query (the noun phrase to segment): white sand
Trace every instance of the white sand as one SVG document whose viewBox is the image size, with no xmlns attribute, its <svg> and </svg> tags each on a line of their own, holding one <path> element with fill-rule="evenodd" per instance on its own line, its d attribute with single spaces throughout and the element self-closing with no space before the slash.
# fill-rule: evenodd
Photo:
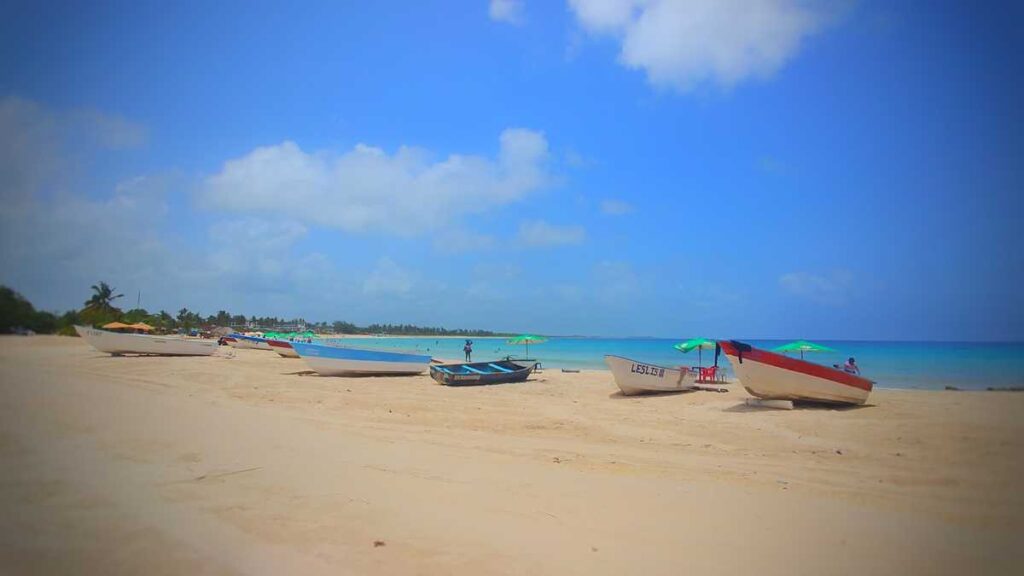
<svg viewBox="0 0 1024 576">
<path fill-rule="evenodd" d="M 304 363 L 256 350 L 225 350 L 210 358 L 116 358 L 96 353 L 78 338 L 2 337 L 0 343 L 0 573 L 203 574 L 539 574 L 918 574 L 1019 573 L 1023 564 L 1024 500 L 1017 489 L 1024 473 L 1024 393 L 876 391 L 863 409 L 771 411 L 743 407 L 744 391 L 620 398 L 607 371 L 566 374 L 548 369 L 525 384 L 472 388 L 440 387 L 427 377 L 346 379 L 303 376 Z"/>
</svg>

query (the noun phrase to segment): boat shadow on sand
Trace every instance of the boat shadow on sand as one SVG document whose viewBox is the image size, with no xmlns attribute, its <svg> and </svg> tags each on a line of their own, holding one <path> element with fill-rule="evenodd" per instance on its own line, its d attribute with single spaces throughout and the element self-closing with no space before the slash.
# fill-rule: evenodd
<svg viewBox="0 0 1024 576">
<path fill-rule="evenodd" d="M 792 411 L 810 410 L 811 411 L 853 411 L 866 408 L 872 408 L 876 406 L 868 403 L 861 405 L 845 404 L 834 404 L 805 401 L 793 401 L 793 406 Z M 739 413 L 759 412 L 788 411 L 770 407 L 750 405 L 743 402 L 723 409 L 724 412 Z"/>
<path fill-rule="evenodd" d="M 198 355 L 174 355 L 153 353 L 149 354 L 145 353 L 100 353 L 86 358 L 89 360 L 103 360 L 116 359 L 120 360 L 139 359 L 147 359 L 151 360 L 155 358 L 170 359 L 177 359 L 181 360 L 188 359 L 194 360 L 198 358 L 213 358 L 213 355 L 208 356 Z"/>
<path fill-rule="evenodd" d="M 291 372 L 285 372 L 281 375 L 288 376 L 314 376 L 319 377 L 319 374 L 313 370 L 301 370 L 297 371 Z"/>
<path fill-rule="evenodd" d="M 683 395 L 695 392 L 694 390 L 672 390 L 670 391 L 651 391 L 640 394 L 627 395 L 622 393 L 621 391 L 615 391 L 609 394 L 609 398 L 617 400 L 650 399 L 671 396 Z"/>
<path fill-rule="evenodd" d="M 362 374 L 358 373 L 339 375 L 324 376 L 313 370 L 301 370 L 297 371 L 280 373 L 284 376 L 293 376 L 323 378 L 358 379 L 393 378 L 411 378 L 424 375 L 420 374 L 390 373 L 372 374 Z"/>
</svg>

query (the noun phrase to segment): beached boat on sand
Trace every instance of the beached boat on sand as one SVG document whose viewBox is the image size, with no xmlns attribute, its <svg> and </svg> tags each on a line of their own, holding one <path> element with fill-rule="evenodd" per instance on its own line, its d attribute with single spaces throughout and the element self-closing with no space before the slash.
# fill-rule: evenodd
<svg viewBox="0 0 1024 576">
<path fill-rule="evenodd" d="M 266 338 L 235 333 L 231 335 L 236 340 L 231 345 L 236 348 L 242 349 L 272 350 Z"/>
<path fill-rule="evenodd" d="M 217 340 L 189 339 L 171 336 L 155 336 L 140 334 L 125 334 L 76 325 L 74 327 L 77 333 L 98 351 L 116 355 L 130 354 L 151 355 L 194 356 L 208 356 L 214 354 L 218 348 Z"/>
<path fill-rule="evenodd" d="M 454 364 L 439 364 L 430 366 L 430 376 L 439 383 L 451 386 L 459 386 L 499 384 L 525 381 L 528 377 L 537 367 L 537 363 L 523 364 L 505 360 L 500 361 Z"/>
<path fill-rule="evenodd" d="M 294 349 L 290 341 L 280 340 L 268 340 L 267 343 L 271 348 L 273 350 L 283 357 L 290 358 L 299 358 L 299 354 Z"/>
<path fill-rule="evenodd" d="M 746 390 L 755 397 L 771 400 L 790 400 L 863 405 L 873 387 L 873 382 L 860 376 L 810 362 L 759 349 L 738 341 L 718 341 L 719 350 L 730 360 L 736 375 Z"/>
<path fill-rule="evenodd" d="M 430 356 L 408 353 L 380 351 L 309 343 L 291 342 L 293 348 L 311 369 L 324 376 L 353 375 L 395 375 L 416 374 L 424 372 L 431 360 Z"/>
<path fill-rule="evenodd" d="M 611 371 L 616 383 L 624 395 L 695 390 L 696 384 L 692 375 L 688 369 L 670 368 L 640 362 L 626 358 L 612 355 L 605 355 L 605 362 Z"/>
</svg>

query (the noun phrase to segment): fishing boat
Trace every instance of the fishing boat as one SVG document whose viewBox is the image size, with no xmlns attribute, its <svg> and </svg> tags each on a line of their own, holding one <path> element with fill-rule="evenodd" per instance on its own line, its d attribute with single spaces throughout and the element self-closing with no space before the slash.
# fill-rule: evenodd
<svg viewBox="0 0 1024 576">
<path fill-rule="evenodd" d="M 156 336 L 141 334 L 131 334 L 119 333 L 76 325 L 74 328 L 80 337 L 84 339 L 98 351 L 115 355 L 132 354 L 151 355 L 186 356 L 208 356 L 214 354 L 218 348 L 217 341 L 169 336 Z"/>
<path fill-rule="evenodd" d="M 736 375 L 746 390 L 755 397 L 770 400 L 790 400 L 859 405 L 865 402 L 873 387 L 873 381 L 844 371 L 757 348 L 738 341 L 718 341 L 717 358 L 718 352 L 724 353 L 732 365 Z"/>
<path fill-rule="evenodd" d="M 266 338 L 241 334 L 231 334 L 235 338 L 235 342 L 231 344 L 236 348 L 245 349 L 272 350 Z"/>
<path fill-rule="evenodd" d="M 280 340 L 270 340 L 266 341 L 273 351 L 277 352 L 280 356 L 288 358 L 299 358 L 299 354 L 294 349 L 290 341 Z"/>
<path fill-rule="evenodd" d="M 321 344 L 292 342 L 293 348 L 311 369 L 324 376 L 359 375 L 402 375 L 423 373 L 431 360 L 431 356 L 410 353 L 370 350 Z"/>
<path fill-rule="evenodd" d="M 611 371 L 615 381 L 623 395 L 634 395 L 646 393 L 657 393 L 696 390 L 696 384 L 692 375 L 687 368 L 669 368 L 641 362 L 619 356 L 605 355 L 605 362 Z"/>
<path fill-rule="evenodd" d="M 500 361 L 454 364 L 439 364 L 430 366 L 430 375 L 438 383 L 451 386 L 461 386 L 499 384 L 525 381 L 528 377 L 537 367 L 537 363 L 523 364 L 505 360 Z"/>
</svg>

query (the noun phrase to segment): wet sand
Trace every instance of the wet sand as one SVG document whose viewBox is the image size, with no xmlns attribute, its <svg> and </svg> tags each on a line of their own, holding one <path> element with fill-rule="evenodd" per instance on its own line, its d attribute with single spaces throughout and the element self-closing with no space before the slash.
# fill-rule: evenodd
<svg viewBox="0 0 1024 576">
<path fill-rule="evenodd" d="M 1024 563 L 1024 500 L 1017 488 L 1024 476 L 1024 394 L 1004 392 L 930 392 L 877 390 L 864 408 L 775 411 L 745 407 L 742 387 L 723 395 L 709 392 L 628 398 L 619 396 L 608 371 L 542 372 L 525 384 L 448 389 L 423 376 L 399 378 L 324 378 L 308 374 L 303 362 L 263 351 L 223 349 L 210 358 L 111 357 L 95 351 L 79 338 L 0 336 L 0 573 L 203 574 L 706 574 L 903 574 L 1018 573 Z"/>
</svg>

